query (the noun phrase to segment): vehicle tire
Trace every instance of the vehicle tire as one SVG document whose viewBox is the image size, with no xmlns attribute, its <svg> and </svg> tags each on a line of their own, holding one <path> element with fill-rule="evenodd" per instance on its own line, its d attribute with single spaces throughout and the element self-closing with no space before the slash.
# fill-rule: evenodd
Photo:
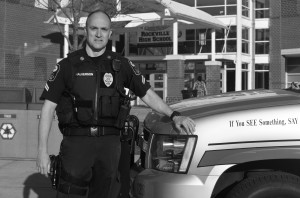
<svg viewBox="0 0 300 198">
<path fill-rule="evenodd" d="M 264 172 L 265 173 L 258 173 L 254 175 L 243 180 L 231 189 L 231 191 L 227 194 L 226 198 L 300 198 L 300 177 L 292 174 L 281 172 L 272 172 L 268 173 Z"/>
</svg>

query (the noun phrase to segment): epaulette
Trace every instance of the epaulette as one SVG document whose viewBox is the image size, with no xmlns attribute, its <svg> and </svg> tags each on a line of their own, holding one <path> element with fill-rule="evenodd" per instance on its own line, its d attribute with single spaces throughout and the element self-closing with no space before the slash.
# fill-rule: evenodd
<svg viewBox="0 0 300 198">
<path fill-rule="evenodd" d="M 108 52 L 107 53 L 108 58 L 113 60 L 114 59 L 119 59 L 120 60 L 125 58 L 119 54 L 120 53 L 110 51 Z"/>
</svg>

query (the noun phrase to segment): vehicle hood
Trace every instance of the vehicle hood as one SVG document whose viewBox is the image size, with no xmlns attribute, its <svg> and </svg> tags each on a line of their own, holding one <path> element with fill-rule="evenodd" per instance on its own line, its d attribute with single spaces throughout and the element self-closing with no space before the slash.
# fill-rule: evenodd
<svg viewBox="0 0 300 198">
<path fill-rule="evenodd" d="M 187 99 L 171 105 L 169 106 L 174 110 L 179 111 L 182 115 L 191 117 L 195 120 L 204 117 L 210 116 L 212 115 L 245 110 L 261 108 L 266 108 L 276 106 L 300 104 L 300 91 L 285 90 L 281 90 L 255 90 L 234 92 L 196 98 Z M 173 123 L 170 118 L 166 116 L 153 111 L 146 116 L 144 123 L 144 128 L 151 131 L 152 133 L 169 134 L 174 134 L 179 133 L 175 128 Z"/>
</svg>

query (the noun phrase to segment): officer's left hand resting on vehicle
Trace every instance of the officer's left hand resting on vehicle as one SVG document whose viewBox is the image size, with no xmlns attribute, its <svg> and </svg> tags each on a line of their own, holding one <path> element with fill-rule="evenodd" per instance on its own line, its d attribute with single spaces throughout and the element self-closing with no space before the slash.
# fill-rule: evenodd
<svg viewBox="0 0 300 198">
<path fill-rule="evenodd" d="M 146 94 L 142 99 L 149 107 L 156 111 L 166 115 L 170 117 L 174 111 L 151 89 L 148 89 L 147 93 Z M 185 116 L 177 115 L 172 118 L 172 119 L 174 122 L 175 126 L 180 133 L 183 134 L 193 134 L 195 131 L 195 127 L 196 125 L 194 121 L 190 118 Z"/>
</svg>

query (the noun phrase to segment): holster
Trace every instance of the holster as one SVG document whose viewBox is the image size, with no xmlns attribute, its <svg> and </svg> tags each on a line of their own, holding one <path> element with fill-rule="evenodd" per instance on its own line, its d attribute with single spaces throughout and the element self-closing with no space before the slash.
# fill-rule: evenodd
<svg viewBox="0 0 300 198">
<path fill-rule="evenodd" d="M 122 104 L 120 107 L 120 110 L 118 116 L 116 120 L 116 122 L 114 126 L 117 128 L 122 129 L 124 127 L 125 123 L 126 120 L 130 112 L 131 108 L 131 106 L 126 104 Z"/>
<path fill-rule="evenodd" d="M 59 155 L 51 155 L 49 156 L 50 160 L 50 171 L 49 176 L 52 184 L 52 188 L 57 189 L 59 184 L 59 180 L 61 168 L 61 160 Z"/>
</svg>

